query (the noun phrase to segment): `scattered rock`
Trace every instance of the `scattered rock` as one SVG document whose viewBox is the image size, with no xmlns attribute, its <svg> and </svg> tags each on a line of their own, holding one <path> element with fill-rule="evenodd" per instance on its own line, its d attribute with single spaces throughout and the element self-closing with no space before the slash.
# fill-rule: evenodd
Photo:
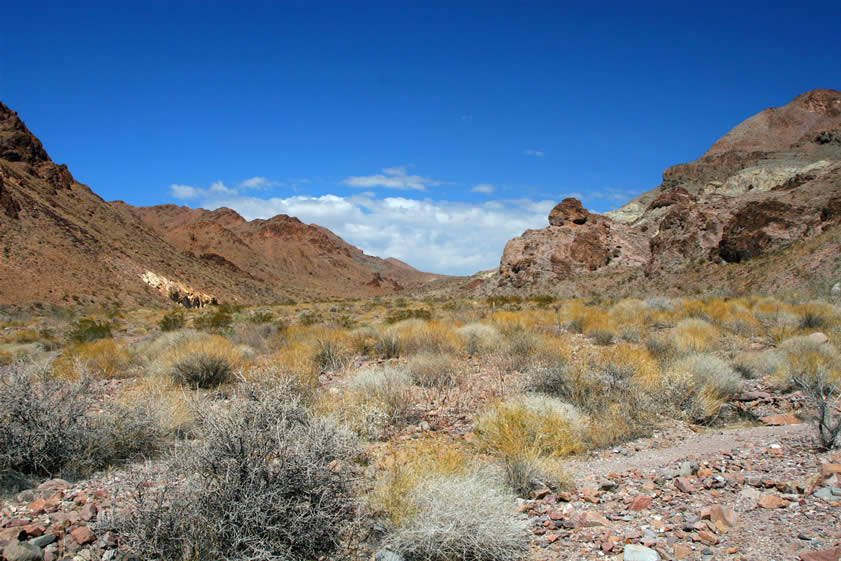
<svg viewBox="0 0 841 561">
<path fill-rule="evenodd" d="M 83 545 L 94 542 L 96 538 L 95 534 L 86 526 L 79 526 L 70 532 L 72 536 L 76 541 L 79 545 Z"/>
<path fill-rule="evenodd" d="M 817 551 L 804 551 L 799 554 L 799 559 L 802 561 L 837 561 L 841 560 L 841 547 L 835 547 L 835 548 Z"/>
<path fill-rule="evenodd" d="M 660 555 L 653 549 L 637 544 L 625 544 L 623 551 L 623 561 L 660 561 Z"/>
<path fill-rule="evenodd" d="M 651 505 L 653 501 L 652 497 L 645 495 L 639 495 L 634 498 L 629 508 L 632 511 L 638 512 L 647 509 Z"/>
<path fill-rule="evenodd" d="M 720 505 L 713 505 L 710 510 L 710 520 L 718 526 L 720 525 L 725 528 L 729 529 L 738 526 L 740 520 L 738 515 L 735 511 Z"/>
<path fill-rule="evenodd" d="M 766 494 L 762 494 L 757 500 L 757 505 L 765 509 L 775 509 L 784 508 L 788 506 L 789 502 L 776 495 Z"/>
</svg>

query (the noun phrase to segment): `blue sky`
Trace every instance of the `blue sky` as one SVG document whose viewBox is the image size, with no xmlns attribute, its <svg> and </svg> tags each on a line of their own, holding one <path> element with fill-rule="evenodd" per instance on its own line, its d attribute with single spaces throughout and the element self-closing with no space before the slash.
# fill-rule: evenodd
<svg viewBox="0 0 841 561">
<path fill-rule="evenodd" d="M 528 228 L 545 227 L 548 210 L 564 196 L 576 195 L 593 211 L 607 211 L 658 185 L 665 167 L 697 158 L 720 136 L 749 116 L 816 87 L 841 88 L 840 2 L 658 2 L 638 3 L 486 2 L 57 2 L 48 0 L 29 7 L 22 2 L 4 6 L 0 51 L 0 100 L 19 112 L 57 162 L 67 163 L 75 176 L 107 200 L 121 199 L 139 205 L 174 203 L 213 208 L 226 204 L 251 219 L 284 212 L 325 226 L 372 254 L 398 257 L 423 270 L 466 274 L 497 265 L 506 240 Z"/>
</svg>

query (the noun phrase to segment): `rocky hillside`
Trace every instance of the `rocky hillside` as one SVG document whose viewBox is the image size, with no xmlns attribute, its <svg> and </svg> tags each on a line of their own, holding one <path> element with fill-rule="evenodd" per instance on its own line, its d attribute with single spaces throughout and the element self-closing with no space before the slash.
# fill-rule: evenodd
<svg viewBox="0 0 841 561">
<path fill-rule="evenodd" d="M 53 163 L 40 142 L 14 112 L 0 102 L 0 305 L 57 304 L 155 304 L 173 300 L 192 307 L 214 302 L 269 302 L 290 297 L 353 296 L 384 294 L 434 278 L 395 260 L 384 260 L 368 256 L 321 227 L 303 225 L 299 220 L 284 216 L 249 223 L 228 208 L 211 212 L 171 206 L 142 209 L 119 203 L 106 203 L 88 187 L 76 181 L 66 166 Z"/>
<path fill-rule="evenodd" d="M 816 90 L 800 95 L 784 107 L 767 109 L 743 122 L 718 141 L 698 160 L 666 169 L 661 185 L 602 217 L 586 212 L 577 201 L 565 200 L 552 211 L 549 228 L 525 233 L 507 244 L 499 268 L 499 286 L 519 288 L 568 280 L 573 273 L 631 271 L 630 277 L 616 277 L 628 281 L 637 269 L 644 274 L 646 284 L 680 282 L 687 270 L 700 264 L 755 263 L 755 258 L 784 251 L 795 252 L 798 245 L 827 233 L 828 242 L 836 238 L 830 234 L 841 224 L 841 91 Z M 578 220 L 557 219 L 570 213 L 586 217 Z M 808 258 L 799 266 L 809 268 Z"/>
<path fill-rule="evenodd" d="M 291 286 L 326 294 L 370 295 L 401 291 L 437 279 L 439 275 L 423 273 L 396 259 L 383 259 L 367 255 L 323 227 L 305 224 L 295 217 L 278 215 L 266 220 L 247 221 L 232 209 L 222 208 L 211 211 L 172 205 L 136 207 L 118 201 L 110 203 L 127 217 L 139 221 L 169 243 L 187 254 L 245 273 L 265 286 Z"/>
</svg>

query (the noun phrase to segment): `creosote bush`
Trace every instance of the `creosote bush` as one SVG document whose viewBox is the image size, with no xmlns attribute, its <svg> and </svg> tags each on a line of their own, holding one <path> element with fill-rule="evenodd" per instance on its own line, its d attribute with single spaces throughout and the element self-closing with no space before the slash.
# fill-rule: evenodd
<svg viewBox="0 0 841 561">
<path fill-rule="evenodd" d="M 526 557 L 528 540 L 525 531 L 525 523 L 516 516 L 514 498 L 497 478 L 487 472 L 433 478 L 425 481 L 411 491 L 410 498 L 416 506 L 415 512 L 387 537 L 384 544 L 386 548 L 399 554 L 409 561 L 450 561 L 454 560 L 487 561 L 514 561 Z M 477 505 L 481 505 L 481 511 L 477 512 Z"/>
<path fill-rule="evenodd" d="M 164 314 L 158 324 L 160 330 L 166 332 L 181 329 L 185 326 L 185 319 L 183 311 L 180 309 L 174 309 Z"/>
<path fill-rule="evenodd" d="M 180 448 L 171 459 L 165 472 L 138 481 L 136 498 L 114 519 L 114 525 L 128 549 L 141 558 L 166 561 L 209 560 L 252 561 L 316 559 L 332 552 L 355 519 L 356 502 L 351 490 L 349 463 L 358 452 L 357 442 L 350 433 L 304 407 L 291 391 L 275 388 L 271 390 L 248 386 L 232 401 L 229 411 L 197 407 L 199 439 Z"/>
<path fill-rule="evenodd" d="M 72 342 L 77 343 L 81 343 L 109 337 L 111 337 L 113 325 L 109 322 L 105 320 L 98 320 L 91 318 L 82 318 L 76 322 L 68 334 L 68 339 Z"/>
<path fill-rule="evenodd" d="M 106 402 L 105 409 L 98 413 L 92 411 L 93 397 L 87 380 L 68 382 L 51 378 L 47 372 L 34 366 L 15 363 L 0 373 L 0 472 L 8 470 L 43 476 L 63 475 L 67 477 L 85 476 L 114 463 L 137 459 L 143 456 L 156 453 L 163 445 L 163 434 L 155 410 L 140 401 L 129 407 L 113 402 Z"/>
</svg>

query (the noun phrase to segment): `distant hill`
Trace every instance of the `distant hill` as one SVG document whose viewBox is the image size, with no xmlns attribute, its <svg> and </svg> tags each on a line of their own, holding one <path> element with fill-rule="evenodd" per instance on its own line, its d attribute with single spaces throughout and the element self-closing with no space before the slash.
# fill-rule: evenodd
<svg viewBox="0 0 841 561">
<path fill-rule="evenodd" d="M 368 256 L 320 226 L 304 224 L 288 215 L 248 222 L 228 208 L 211 211 L 174 206 L 134 207 L 121 202 L 106 203 L 88 187 L 77 182 L 65 165 L 54 164 L 40 142 L 14 112 L 0 102 L 0 305 L 97 303 L 158 304 L 173 300 L 190 306 L 214 302 L 270 302 L 283 299 L 334 296 L 349 297 L 388 294 L 441 278 L 420 272 L 399 261 Z"/>
</svg>

